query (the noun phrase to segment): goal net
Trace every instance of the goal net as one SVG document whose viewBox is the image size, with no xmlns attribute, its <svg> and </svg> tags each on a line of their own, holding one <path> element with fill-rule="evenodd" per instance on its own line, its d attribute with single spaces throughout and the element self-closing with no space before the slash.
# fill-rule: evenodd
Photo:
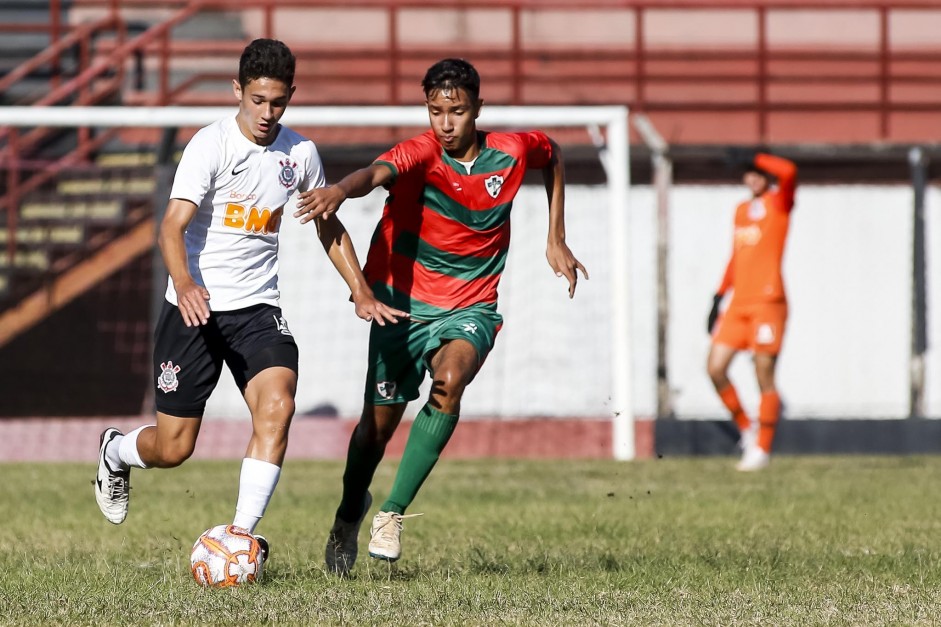
<svg viewBox="0 0 941 627">
<path fill-rule="evenodd" d="M 548 215 L 545 190 L 536 179 L 519 191 L 512 214 L 513 235 L 507 265 L 500 287 L 499 309 L 506 320 L 493 351 L 462 402 L 462 418 L 578 418 L 611 420 L 615 458 L 630 459 L 635 455 L 630 362 L 629 186 L 627 109 L 623 107 L 484 107 L 478 125 L 484 129 L 585 129 L 585 139 L 594 138 L 606 184 L 566 186 L 566 240 L 577 258 L 589 269 L 590 281 L 580 280 L 574 300 L 567 299 L 567 281 L 554 275 L 545 258 Z M 51 250 L 56 238 L 66 238 L 78 215 L 87 225 L 121 220 L 103 199 L 119 193 L 150 195 L 150 216 L 126 227 L 97 257 L 36 260 L 38 273 L 46 273 L 44 299 L 24 314 L 22 306 L 0 312 L 0 342 L 9 343 L 81 292 L 82 281 L 93 284 L 95 273 L 63 276 L 82 262 L 94 262 L 111 276 L 122 271 L 121 243 L 137 227 L 138 257 L 145 243 L 153 275 L 150 298 L 161 300 L 164 286 L 159 258 L 153 256 L 154 220 L 166 205 L 166 180 L 149 190 L 115 174 L 100 150 L 96 163 L 77 158 L 69 162 L 17 161 L 17 150 L 38 127 L 75 131 L 81 142 L 107 133 L 162 129 L 195 129 L 233 113 L 232 108 L 148 107 L 0 107 L 0 156 L 5 179 L 6 218 L 2 289 L 11 297 L 17 267 L 29 263 L 29 238 L 44 241 Z M 368 327 L 354 315 L 346 287 L 325 256 L 312 230 L 286 216 L 280 230 L 280 271 L 281 305 L 301 352 L 297 413 L 329 412 L 346 417 L 358 417 L 362 404 Z M 319 133 L 336 128 L 414 128 L 416 133 L 427 128 L 427 113 L 423 107 L 291 107 L 282 121 L 317 142 Z M 345 202 L 339 213 L 363 261 L 386 194 L 381 189 L 366 197 Z M 207 418 L 240 418 L 249 415 L 227 372 L 207 407 Z M 81 192 L 66 201 L 55 195 L 65 180 Z M 137 290 L 116 300 L 142 299 L 139 278 L 124 280 Z M 84 241 L 97 235 L 90 227 L 70 236 Z M 344 175 L 325 163 L 330 183 Z M 58 291 L 53 299 L 47 287 L 58 278 Z M 38 177 L 46 179 L 32 186 L 23 183 Z M 15 294 L 20 303 L 30 294 Z M 151 364 L 139 354 L 146 369 Z"/>
</svg>

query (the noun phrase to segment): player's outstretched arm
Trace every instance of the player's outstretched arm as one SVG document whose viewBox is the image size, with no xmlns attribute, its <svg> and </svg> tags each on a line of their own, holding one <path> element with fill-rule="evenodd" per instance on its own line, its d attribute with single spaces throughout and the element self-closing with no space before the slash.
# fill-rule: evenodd
<svg viewBox="0 0 941 627">
<path fill-rule="evenodd" d="M 321 188 L 317 188 L 300 193 L 298 197 L 297 211 L 293 214 L 295 218 L 300 218 L 301 224 L 306 223 L 322 215 L 328 216 L 336 212 L 342 203 L 348 198 L 362 197 L 377 187 L 392 180 L 392 171 L 384 165 L 373 164 L 348 175 L 335 185 Z"/>
<path fill-rule="evenodd" d="M 778 185 L 778 192 L 781 197 L 786 208 L 789 209 L 793 206 L 796 187 L 797 185 L 797 167 L 795 163 L 785 158 L 765 153 L 759 153 L 755 155 L 754 164 L 758 167 L 770 173 L 777 179 Z"/>
<path fill-rule="evenodd" d="M 210 295 L 207 289 L 195 282 L 189 271 L 184 240 L 184 233 L 198 208 L 196 204 L 182 199 L 171 199 L 159 229 L 158 244 L 178 298 L 178 308 L 187 327 L 207 324 L 210 312 L 208 305 Z"/>
<path fill-rule="evenodd" d="M 386 322 L 397 323 L 400 318 L 408 318 L 409 314 L 390 307 L 376 299 L 363 274 L 350 237 L 344 226 L 334 213 L 316 220 L 318 236 L 329 258 L 350 289 L 356 315 L 367 321 L 374 321 L 382 327 Z"/>
<path fill-rule="evenodd" d="M 564 205 L 564 167 L 560 147 L 554 141 L 550 140 L 552 147 L 552 156 L 549 163 L 542 170 L 544 183 L 547 191 L 549 206 L 549 230 L 546 255 L 549 264 L 557 276 L 563 276 L 567 279 L 569 286 L 568 292 L 570 299 L 574 297 L 578 279 L 577 270 L 581 270 L 585 278 L 589 278 L 587 270 L 575 257 L 565 242 Z"/>
</svg>

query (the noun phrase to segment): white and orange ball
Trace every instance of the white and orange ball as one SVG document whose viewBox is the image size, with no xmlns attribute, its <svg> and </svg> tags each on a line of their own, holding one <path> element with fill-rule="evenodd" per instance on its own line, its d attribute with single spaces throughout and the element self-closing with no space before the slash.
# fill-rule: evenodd
<svg viewBox="0 0 941 627">
<path fill-rule="evenodd" d="M 196 582 L 205 587 L 230 587 L 260 581 L 264 564 L 261 548 L 257 539 L 245 529 L 231 525 L 219 525 L 206 530 L 197 540 L 193 546 L 191 554 L 191 571 Z"/>
</svg>

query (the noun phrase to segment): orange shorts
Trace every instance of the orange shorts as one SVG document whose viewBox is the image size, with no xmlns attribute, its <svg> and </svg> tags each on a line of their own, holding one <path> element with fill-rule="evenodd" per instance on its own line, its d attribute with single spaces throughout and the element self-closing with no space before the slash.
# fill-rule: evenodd
<svg viewBox="0 0 941 627">
<path fill-rule="evenodd" d="M 729 346 L 738 350 L 750 350 L 757 353 L 777 355 L 781 349 L 788 312 L 787 302 L 783 303 L 763 303 L 744 305 L 733 304 L 718 318 L 713 335 L 713 343 Z"/>
</svg>

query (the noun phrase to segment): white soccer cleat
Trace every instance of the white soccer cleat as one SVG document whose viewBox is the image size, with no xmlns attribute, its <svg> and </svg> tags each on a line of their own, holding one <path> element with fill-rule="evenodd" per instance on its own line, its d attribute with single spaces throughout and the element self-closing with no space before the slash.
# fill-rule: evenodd
<svg viewBox="0 0 941 627">
<path fill-rule="evenodd" d="M 358 554 L 358 535 L 365 517 L 372 503 L 371 494 L 367 491 L 364 500 L 363 510 L 359 518 L 354 522 L 346 522 L 337 516 L 328 536 L 325 552 L 325 560 L 328 571 L 341 577 L 348 576 L 356 561 Z"/>
<path fill-rule="evenodd" d="M 740 432 L 740 439 L 738 443 L 738 447 L 743 453 L 751 448 L 757 447 L 759 426 L 757 422 L 751 422 L 748 428 Z"/>
<path fill-rule="evenodd" d="M 754 445 L 745 450 L 741 459 L 736 466 L 737 471 L 749 472 L 761 470 L 769 466 L 770 460 L 770 455 L 758 446 Z"/>
<path fill-rule="evenodd" d="M 373 519 L 370 532 L 371 538 L 368 547 L 369 555 L 374 558 L 394 562 L 401 556 L 401 535 L 403 528 L 402 519 L 423 515 L 421 514 L 404 515 L 392 512 L 380 512 Z"/>
<path fill-rule="evenodd" d="M 108 521 L 114 524 L 120 524 L 125 520 L 128 509 L 130 487 L 129 482 L 130 469 L 118 470 L 112 469 L 107 461 L 105 452 L 108 445 L 117 437 L 123 435 L 120 431 L 114 428 L 108 428 L 101 435 L 97 476 L 95 482 L 95 490 L 96 500 L 102 513 Z"/>
</svg>

